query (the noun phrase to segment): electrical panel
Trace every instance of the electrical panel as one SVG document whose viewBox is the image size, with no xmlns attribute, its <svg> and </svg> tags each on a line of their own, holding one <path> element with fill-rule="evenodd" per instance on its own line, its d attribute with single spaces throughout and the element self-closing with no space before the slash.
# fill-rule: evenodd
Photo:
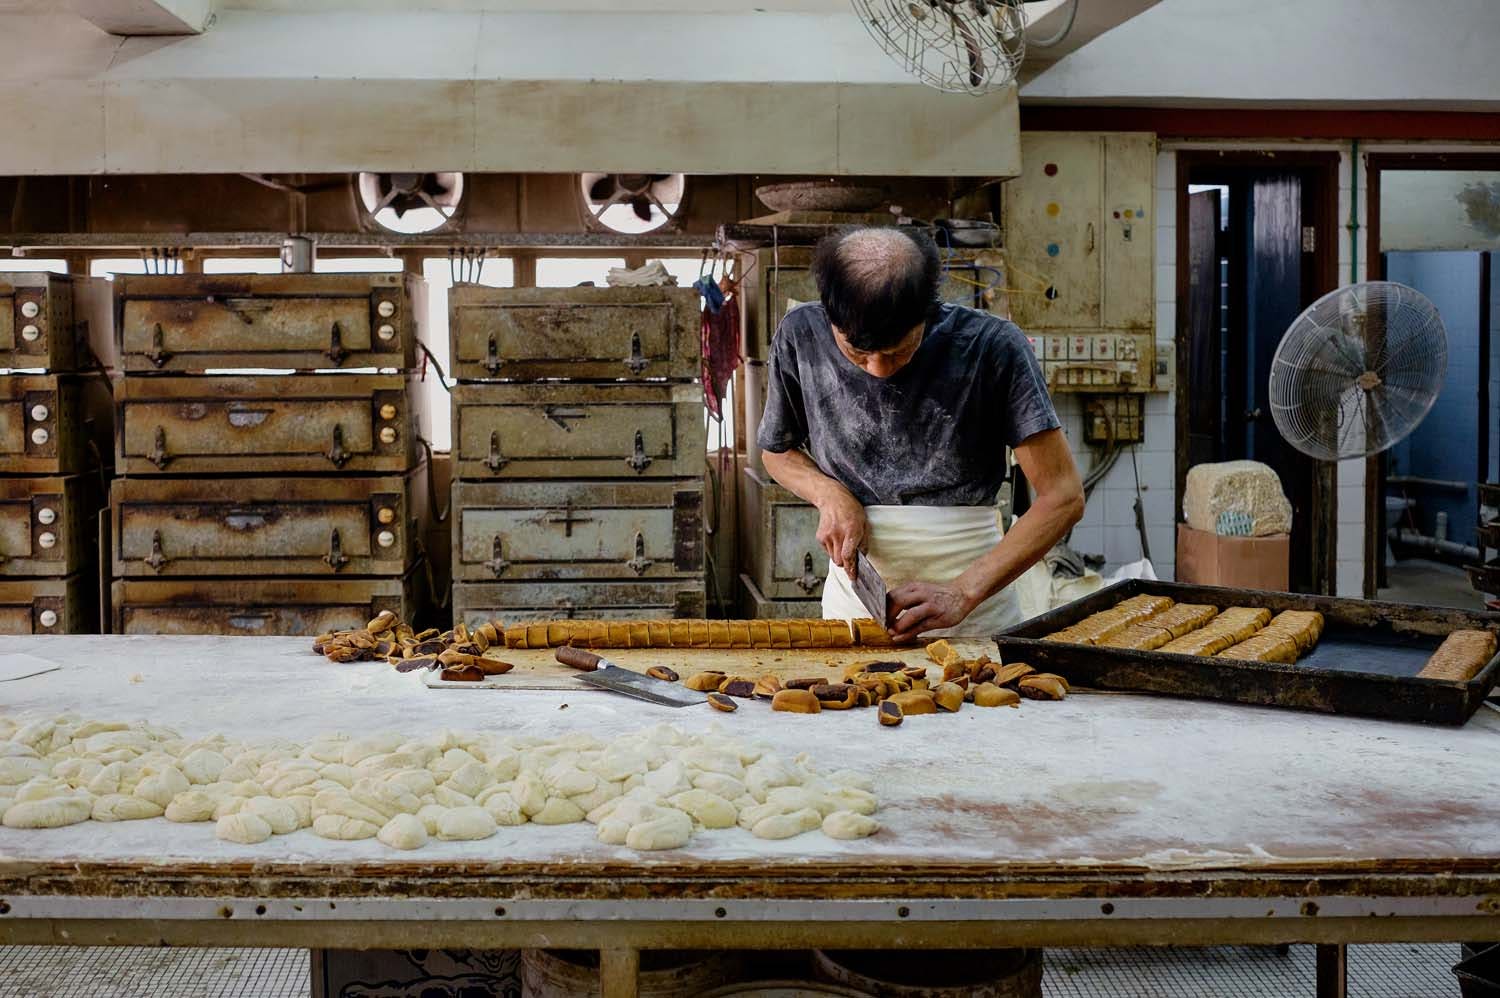
<svg viewBox="0 0 1500 998">
<path fill-rule="evenodd" d="M 1090 333 L 1038 333 L 1028 335 L 1028 340 L 1041 366 L 1050 391 L 1058 393 L 1143 392 L 1152 390 L 1155 364 L 1155 345 L 1153 334 L 1116 331 L 1101 331 Z"/>
<path fill-rule="evenodd" d="M 1106 394 L 1082 398 L 1084 438 L 1086 444 L 1101 446 L 1129 445 L 1144 442 L 1143 404 L 1141 395 L 1117 394 Z"/>
</svg>

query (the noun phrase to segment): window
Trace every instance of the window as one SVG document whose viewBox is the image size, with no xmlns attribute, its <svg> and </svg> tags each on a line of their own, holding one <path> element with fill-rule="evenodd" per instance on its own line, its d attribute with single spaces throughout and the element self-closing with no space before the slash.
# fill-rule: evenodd
<svg viewBox="0 0 1500 998">
<path fill-rule="evenodd" d="M 447 257 L 430 257 L 423 260 L 423 275 L 427 283 L 428 303 L 427 322 L 423 340 L 445 371 L 451 371 L 448 311 L 448 292 L 453 283 L 453 272 Z M 431 432 L 429 439 L 435 450 L 451 450 L 451 407 L 448 395 L 435 372 L 429 369 L 424 379 L 425 401 L 430 414 Z M 485 259 L 478 283 L 491 287 L 510 287 L 514 285 L 514 266 L 512 260 L 504 258 Z M 426 357 L 418 357 L 419 366 Z"/>
<path fill-rule="evenodd" d="M 606 274 L 611 267 L 625 267 L 624 258 L 589 257 L 585 258 L 539 258 L 536 262 L 536 287 L 568 287 L 592 283 L 593 285 L 602 287 L 607 285 Z"/>
<path fill-rule="evenodd" d="M 97 258 L 90 261 L 90 276 L 106 278 L 112 280 L 116 274 L 183 274 L 182 260 L 174 258 L 164 261 L 152 261 L 152 266 L 149 270 L 146 259 L 138 257 L 129 258 Z"/>
<path fill-rule="evenodd" d="M 314 262 L 314 273 L 401 273 L 405 264 L 399 259 L 382 256 L 376 257 L 318 257 Z"/>
<path fill-rule="evenodd" d="M 207 257 L 202 260 L 202 271 L 206 274 L 236 274 L 240 273 L 263 274 L 281 274 L 281 262 L 279 257 Z"/>
<path fill-rule="evenodd" d="M 68 266 L 66 260 L 56 259 L 30 258 L 19 258 L 12 260 L 0 261 L 0 273 L 48 272 L 56 274 L 68 274 Z"/>
</svg>

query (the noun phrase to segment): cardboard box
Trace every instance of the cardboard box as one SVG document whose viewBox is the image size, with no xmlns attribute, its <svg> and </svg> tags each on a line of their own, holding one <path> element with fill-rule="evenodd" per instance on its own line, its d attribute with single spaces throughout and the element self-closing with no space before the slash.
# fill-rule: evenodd
<svg viewBox="0 0 1500 998">
<path fill-rule="evenodd" d="M 1261 590 L 1286 591 L 1289 583 L 1289 534 L 1279 534 L 1262 537 L 1223 536 L 1179 523 L 1175 577 L 1178 582 Z"/>
</svg>

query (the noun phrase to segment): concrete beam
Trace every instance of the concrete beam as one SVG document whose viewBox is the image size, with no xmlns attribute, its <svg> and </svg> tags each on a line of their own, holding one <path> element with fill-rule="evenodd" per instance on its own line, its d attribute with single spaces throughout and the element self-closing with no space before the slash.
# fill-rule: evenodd
<svg viewBox="0 0 1500 998">
<path fill-rule="evenodd" d="M 1077 10 L 1073 24 L 1064 39 L 1055 46 L 1044 48 L 1029 45 L 1018 81 L 1023 85 L 1066 56 L 1158 4 L 1162 0 L 1109 0 L 1103 3 L 1089 0 L 1076 0 Z M 1028 4 L 1028 39 L 1048 39 L 1062 31 L 1066 25 L 1075 0 L 1047 0 L 1047 3 Z"/>
<path fill-rule="evenodd" d="M 161 36 L 199 34 L 204 31 L 213 12 L 213 0 L 67 0 L 67 6 L 76 14 L 110 34 L 126 36 L 147 35 Z"/>
</svg>

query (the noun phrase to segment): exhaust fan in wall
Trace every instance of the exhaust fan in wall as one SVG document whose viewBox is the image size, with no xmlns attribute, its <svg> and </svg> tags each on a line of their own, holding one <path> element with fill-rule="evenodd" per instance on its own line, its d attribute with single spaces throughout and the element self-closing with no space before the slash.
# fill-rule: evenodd
<svg viewBox="0 0 1500 998">
<path fill-rule="evenodd" d="M 464 176 L 458 172 L 418 173 L 380 173 L 362 172 L 357 175 L 355 182 L 356 195 L 365 217 L 387 230 L 404 233 L 431 232 L 445 227 L 456 214 L 463 198 Z"/>
<path fill-rule="evenodd" d="M 686 185 L 684 174 L 621 174 L 597 173 L 580 173 L 580 192 L 585 224 L 590 230 L 637 234 L 663 229 L 677 222 L 682 208 Z"/>
</svg>

